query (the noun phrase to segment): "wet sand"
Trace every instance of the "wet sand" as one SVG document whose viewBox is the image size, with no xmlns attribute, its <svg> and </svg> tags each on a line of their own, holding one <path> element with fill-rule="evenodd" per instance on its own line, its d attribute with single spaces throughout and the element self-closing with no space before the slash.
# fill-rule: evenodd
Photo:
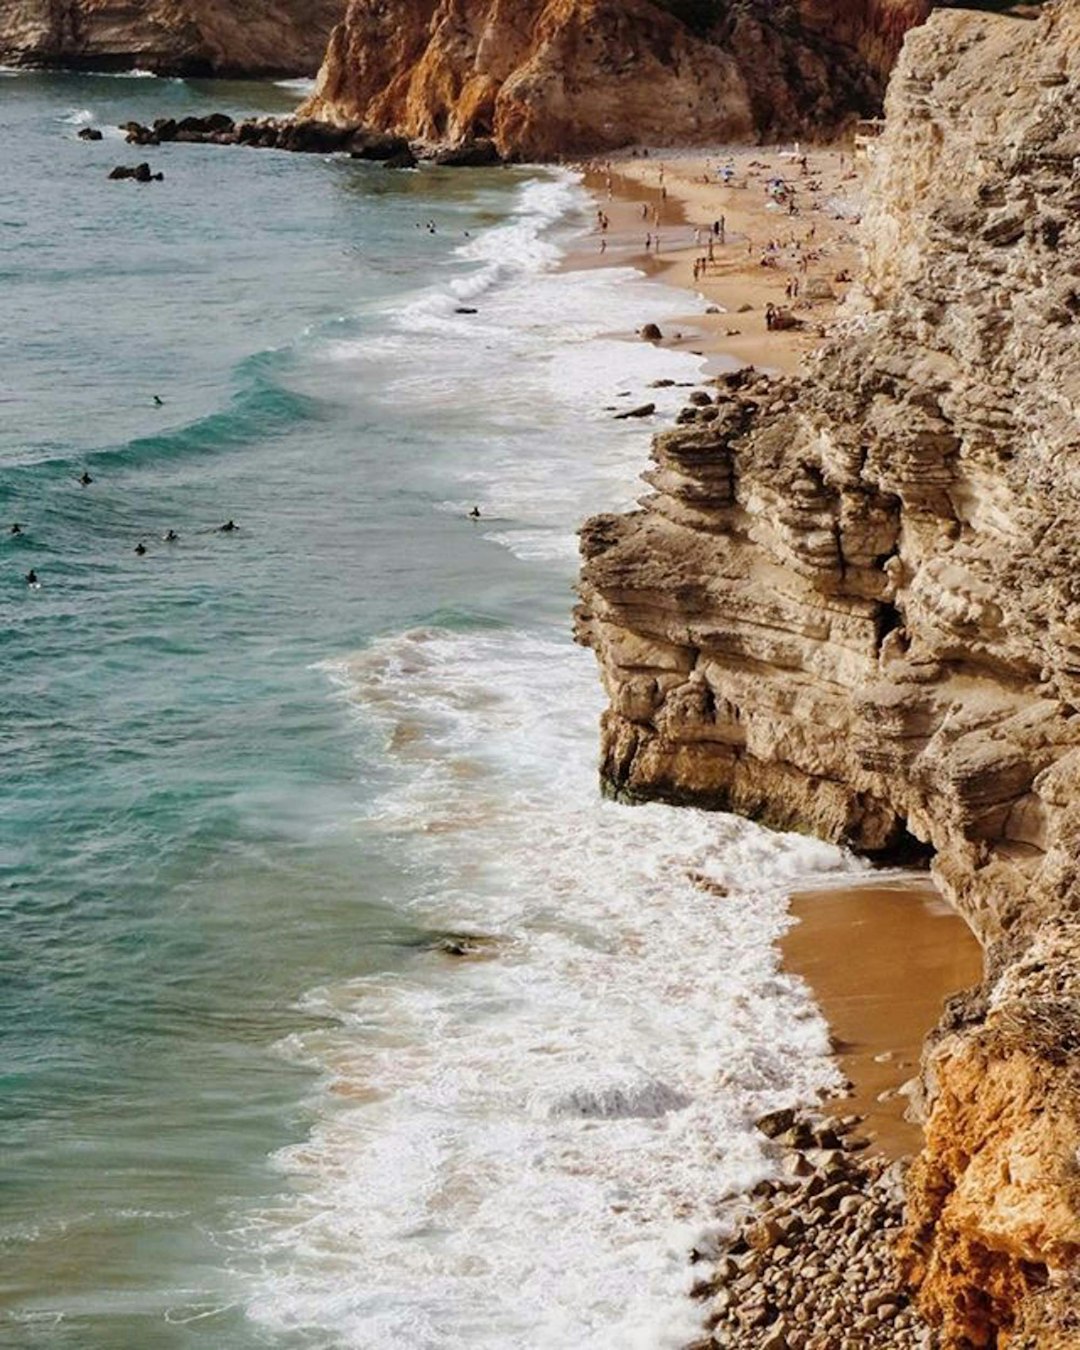
<svg viewBox="0 0 1080 1350">
<path fill-rule="evenodd" d="M 908 1154 L 921 1148 L 921 1128 L 903 1119 L 909 1100 L 899 1089 L 917 1073 L 923 1040 L 940 1016 L 944 1001 L 952 994 L 979 982 L 982 972 L 981 949 L 965 923 L 944 903 L 927 877 L 803 893 L 793 896 L 790 908 L 797 921 L 780 943 L 785 965 L 808 981 L 833 1032 L 841 1067 L 854 1086 L 854 1093 L 837 1108 L 867 1116 L 864 1132 L 880 1150 L 894 1157 Z"/>
</svg>

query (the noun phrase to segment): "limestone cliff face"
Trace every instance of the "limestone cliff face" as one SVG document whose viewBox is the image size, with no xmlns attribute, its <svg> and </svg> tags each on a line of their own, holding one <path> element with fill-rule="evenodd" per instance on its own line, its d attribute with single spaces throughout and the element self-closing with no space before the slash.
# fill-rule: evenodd
<svg viewBox="0 0 1080 1350">
<path fill-rule="evenodd" d="M 318 69 L 330 33 L 340 14 L 342 0 L 146 0 L 0 0 L 0 63 L 111 70 L 139 67 L 163 74 L 200 75 L 218 74 L 251 75 L 285 74 L 310 75 Z"/>
<path fill-rule="evenodd" d="M 913 1175 L 907 1267 L 950 1346 L 1021 1345 L 1080 1345 L 1059 1328 L 1080 1251 L 1080 875 L 1080 362 L 1080 0 L 1057 0 L 1036 20 L 959 11 L 937 14 L 909 36 L 892 84 L 864 232 L 867 255 L 862 301 L 800 380 L 743 375 L 721 381 L 715 404 L 656 440 L 642 511 L 586 525 L 579 636 L 596 650 L 611 703 L 603 724 L 602 776 L 614 793 L 722 806 L 882 854 L 917 839 L 933 852 L 938 881 L 987 946 L 989 977 L 979 997 L 954 1010 L 926 1053 L 927 1148 Z"/>
<path fill-rule="evenodd" d="M 711 5 L 655 0 L 349 0 L 344 19 L 333 34 L 315 95 L 303 112 L 323 120 L 357 123 L 433 141 L 493 136 L 502 154 L 531 160 L 595 151 L 632 143 L 679 144 L 754 136 L 759 131 L 826 135 L 847 119 L 875 107 L 904 29 L 927 15 L 931 0 L 801 0 L 800 6 L 780 7 L 765 0 L 723 0 Z"/>
</svg>

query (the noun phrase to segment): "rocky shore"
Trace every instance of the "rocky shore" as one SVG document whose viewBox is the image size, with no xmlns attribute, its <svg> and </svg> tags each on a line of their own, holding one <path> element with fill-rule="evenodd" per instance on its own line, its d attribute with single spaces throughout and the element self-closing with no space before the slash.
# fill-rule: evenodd
<svg viewBox="0 0 1080 1350">
<path fill-rule="evenodd" d="M 954 1002 L 925 1047 L 918 1102 L 926 1144 L 908 1173 L 899 1259 L 904 1281 L 944 1350 L 1077 1345 L 1073 1299 L 1080 1260 L 1080 808 L 1080 647 L 1074 571 L 1080 544 L 1080 394 L 1075 359 L 1080 243 L 1080 3 L 1057 0 L 1033 16 L 944 11 L 910 34 L 889 91 L 886 130 L 876 147 L 862 234 L 866 266 L 839 325 L 802 376 L 729 375 L 655 442 L 640 511 L 594 519 L 584 528 L 579 638 L 596 651 L 611 704 L 603 721 L 602 778 L 611 793 L 736 810 L 781 827 L 806 830 L 881 857 L 929 856 L 938 885 L 983 943 L 987 973 L 981 988 Z"/>
<path fill-rule="evenodd" d="M 897 1350 L 931 1350 L 939 1341 L 913 1306 L 896 1258 L 896 1242 L 903 1226 L 903 1162 L 890 1162 L 866 1151 L 870 1142 L 856 1133 L 860 1117 L 833 1118 L 780 1110 L 762 1119 L 757 1125 L 774 1142 L 782 1170 L 782 1180 L 762 1182 L 735 1221 L 732 1234 L 722 1245 L 711 1275 L 693 1290 L 706 1309 L 707 1335 L 690 1350 L 868 1350 L 889 1346 Z"/>
</svg>

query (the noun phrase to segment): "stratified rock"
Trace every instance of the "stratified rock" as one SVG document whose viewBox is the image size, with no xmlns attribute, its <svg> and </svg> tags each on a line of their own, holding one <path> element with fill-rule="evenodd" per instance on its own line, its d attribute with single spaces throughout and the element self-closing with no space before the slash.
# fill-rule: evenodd
<svg viewBox="0 0 1080 1350">
<path fill-rule="evenodd" d="M 134 5 L 117 0 L 0 0 L 0 63 L 98 70 L 124 70 L 136 67 L 164 75 L 312 75 L 319 67 L 331 29 L 340 17 L 340 0 L 149 0 Z"/>
<path fill-rule="evenodd" d="M 332 36 L 315 94 L 303 114 L 331 121 L 358 122 L 435 143 L 491 139 L 503 158 L 546 159 L 642 142 L 660 144 L 710 143 L 765 132 L 776 136 L 808 131 L 818 137 L 879 106 L 882 88 L 905 28 L 924 19 L 932 0 L 803 0 L 781 8 L 771 0 L 707 5 L 668 0 L 474 0 L 351 0 Z"/>
<path fill-rule="evenodd" d="M 1054 1320 L 1080 1260 L 1080 525 L 1080 283 L 1080 0 L 1059 0 L 1027 18 L 963 10 L 942 12 L 909 36 L 892 82 L 862 230 L 868 258 L 861 293 L 804 378 L 721 377 L 715 421 L 689 420 L 655 438 L 641 511 L 586 524 L 578 636 L 597 652 L 611 705 L 603 718 L 602 778 L 612 794 L 726 808 L 886 856 L 927 848 L 940 886 L 985 944 L 989 974 L 982 992 L 952 1009 L 928 1048 L 921 1076 L 927 1147 L 912 1171 L 904 1266 L 946 1348 L 1000 1344 L 1015 1323 L 1036 1346 L 1075 1344 Z"/>
</svg>

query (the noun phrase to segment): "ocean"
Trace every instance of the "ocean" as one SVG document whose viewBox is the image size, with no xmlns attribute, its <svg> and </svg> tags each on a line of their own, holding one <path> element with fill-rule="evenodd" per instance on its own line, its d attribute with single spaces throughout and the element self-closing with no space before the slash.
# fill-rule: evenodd
<svg viewBox="0 0 1080 1350">
<path fill-rule="evenodd" d="M 595 212 L 573 172 L 530 168 L 396 172 L 343 159 L 200 146 L 126 147 L 117 123 L 192 112 L 289 112 L 298 90 L 282 86 L 0 71 L 0 333 L 0 694 L 3 782 L 0 810 L 0 1345 L 17 1350 L 344 1348 L 370 1350 L 647 1350 L 684 1344 L 699 1324 L 690 1259 L 724 1227 L 723 1202 L 770 1170 L 752 1119 L 836 1083 L 826 1028 L 802 984 L 776 964 L 789 890 L 856 867 L 836 849 L 723 816 L 603 801 L 595 775 L 602 692 L 592 656 L 570 642 L 577 525 L 590 513 L 633 505 L 650 431 L 609 411 L 649 397 L 670 417 L 686 390 L 650 390 L 654 378 L 699 379 L 699 359 L 623 339 L 635 326 L 685 313 L 693 302 L 626 267 L 571 272 L 560 266 Z M 147 158 L 164 183 L 107 182 L 110 167 Z"/>
</svg>

